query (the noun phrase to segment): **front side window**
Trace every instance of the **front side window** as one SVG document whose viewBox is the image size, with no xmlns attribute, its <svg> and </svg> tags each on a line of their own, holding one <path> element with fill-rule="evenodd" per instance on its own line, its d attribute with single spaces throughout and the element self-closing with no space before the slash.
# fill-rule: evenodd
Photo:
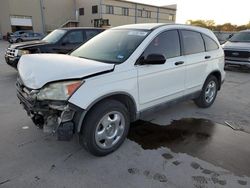
<svg viewBox="0 0 250 188">
<path fill-rule="evenodd" d="M 114 14 L 114 7 L 110 5 L 106 5 L 106 13 L 109 14 Z"/>
<path fill-rule="evenodd" d="M 92 39 L 71 53 L 72 56 L 95 60 L 97 61 L 109 63 L 118 64 L 122 63 L 127 60 L 130 56 L 136 49 L 146 37 L 148 35 L 149 31 L 145 30 L 125 30 L 111 29 L 103 32 Z"/>
<path fill-rule="evenodd" d="M 53 31 L 52 32 L 42 39 L 42 41 L 44 41 L 50 43 L 55 43 L 59 41 L 65 34 L 67 31 L 65 30 L 59 29 L 57 29 Z"/>
<path fill-rule="evenodd" d="M 98 6 L 96 5 L 94 6 L 92 6 L 92 14 L 94 14 L 98 13 Z"/>
<path fill-rule="evenodd" d="M 71 44 L 75 44 L 82 43 L 84 41 L 83 38 L 82 31 L 78 30 L 80 31 L 73 31 L 66 35 L 63 40 L 63 43 Z"/>
<path fill-rule="evenodd" d="M 179 37 L 178 32 L 177 30 L 172 30 L 170 31 L 166 31 L 160 34 L 156 37 L 154 39 L 149 45 L 146 49 L 143 54 L 144 59 L 145 59 L 149 56 L 147 55 L 156 54 L 162 55 L 167 59 L 180 56 L 181 54 Z"/>
<path fill-rule="evenodd" d="M 203 39 L 200 33 L 194 31 L 182 30 L 181 32 L 183 40 L 183 44 L 184 52 L 185 55 L 194 54 L 198 53 L 205 52 L 205 48 Z"/>
<path fill-rule="evenodd" d="M 219 48 L 218 44 L 212 39 L 209 37 L 203 34 L 202 35 L 203 39 L 204 39 L 206 50 L 206 51 L 210 51 L 215 50 Z"/>
</svg>

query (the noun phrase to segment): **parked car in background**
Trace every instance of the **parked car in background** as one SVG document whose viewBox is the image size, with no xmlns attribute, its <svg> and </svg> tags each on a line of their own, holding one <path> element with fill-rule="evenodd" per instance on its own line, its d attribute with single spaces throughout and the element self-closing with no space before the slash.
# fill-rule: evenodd
<svg viewBox="0 0 250 188">
<path fill-rule="evenodd" d="M 207 29 L 192 26 L 169 24 L 136 24 L 112 28 L 98 35 L 68 55 L 56 54 L 36 54 L 23 56 L 18 65 L 18 75 L 17 84 L 18 98 L 35 124 L 47 132 L 56 132 L 59 140 L 69 140 L 74 133 L 79 134 L 80 143 L 91 153 L 98 156 L 106 155 L 116 150 L 124 141 L 128 133 L 130 123 L 146 115 L 165 106 L 184 100 L 193 99 L 199 107 L 206 108 L 212 105 L 215 100 L 217 93 L 220 89 L 225 77 L 224 64 L 224 52 L 213 32 Z"/>
<path fill-rule="evenodd" d="M 229 41 L 224 44 L 223 47 L 225 54 L 225 64 L 230 66 L 242 66 L 250 68 L 250 30 L 245 30 L 234 34 L 234 36 L 233 37 L 229 39 Z"/>
<path fill-rule="evenodd" d="M 30 32 L 26 32 L 18 35 L 13 35 L 11 34 L 8 40 L 11 43 L 16 43 L 28 41 L 41 40 L 44 36 L 43 34 L 39 33 Z"/>
<path fill-rule="evenodd" d="M 17 64 L 21 56 L 25 54 L 44 53 L 57 53 L 66 54 L 76 48 L 90 39 L 104 30 L 105 29 L 93 28 L 84 28 L 78 27 L 76 28 L 65 28 L 57 29 L 53 31 L 41 40 L 37 41 L 21 42 L 23 43 L 14 44 L 10 45 L 6 51 L 5 56 L 6 63 L 13 67 L 17 68 Z"/>
<path fill-rule="evenodd" d="M 12 33 L 10 34 L 12 35 L 21 35 L 26 33 L 33 32 L 32 30 L 18 30 L 20 31 L 16 31 Z"/>
<path fill-rule="evenodd" d="M 217 37 L 220 43 L 220 44 L 224 44 L 226 42 L 233 36 L 235 32 L 228 32 L 218 31 L 214 31 L 215 36 Z"/>
<path fill-rule="evenodd" d="M 15 38 L 19 37 L 24 34 L 33 33 L 33 31 L 31 30 L 19 30 L 12 33 L 9 33 L 8 31 L 7 36 L 7 38 L 8 42 L 13 43 L 15 43 L 11 40 L 10 40 L 12 37 Z"/>
</svg>

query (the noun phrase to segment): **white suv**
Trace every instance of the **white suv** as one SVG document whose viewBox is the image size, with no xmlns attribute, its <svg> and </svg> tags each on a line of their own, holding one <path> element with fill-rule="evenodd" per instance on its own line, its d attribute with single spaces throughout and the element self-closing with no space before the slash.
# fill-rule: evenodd
<svg viewBox="0 0 250 188">
<path fill-rule="evenodd" d="M 18 66 L 19 76 L 17 82 L 18 97 L 34 123 L 48 132 L 57 132 L 59 140 L 69 140 L 75 133 L 79 135 L 80 143 L 92 154 L 100 156 L 109 154 L 118 148 L 126 137 L 129 129 L 130 123 L 157 109 L 184 99 L 193 99 L 199 107 L 206 108 L 213 104 L 217 94 L 220 89 L 225 77 L 224 66 L 224 52 L 214 34 L 209 30 L 197 27 L 183 25 L 153 24 L 137 24 L 117 27 L 108 30 L 95 37 L 77 49 L 69 55 L 47 54 L 23 55 Z"/>
</svg>

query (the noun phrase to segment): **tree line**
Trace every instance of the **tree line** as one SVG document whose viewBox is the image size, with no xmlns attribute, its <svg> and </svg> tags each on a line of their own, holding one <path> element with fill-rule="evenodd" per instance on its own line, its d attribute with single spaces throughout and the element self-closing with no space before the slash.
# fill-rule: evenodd
<svg viewBox="0 0 250 188">
<path fill-rule="evenodd" d="M 230 23 L 226 23 L 221 25 L 216 25 L 214 21 L 212 20 L 189 20 L 185 23 L 187 24 L 202 27 L 207 28 L 214 31 L 235 31 L 235 32 L 243 30 L 250 29 L 250 20 L 248 24 L 242 25 L 234 25 Z"/>
</svg>

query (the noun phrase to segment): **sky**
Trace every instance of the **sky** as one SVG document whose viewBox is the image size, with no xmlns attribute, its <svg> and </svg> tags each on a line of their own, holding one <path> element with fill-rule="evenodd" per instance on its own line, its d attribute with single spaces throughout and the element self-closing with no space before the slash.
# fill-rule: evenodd
<svg viewBox="0 0 250 188">
<path fill-rule="evenodd" d="M 223 24 L 229 22 L 233 24 L 240 25 L 247 24 L 250 20 L 250 0 L 238 0 L 234 1 L 226 0 L 130 0 L 133 1 L 162 6 L 162 5 L 177 4 L 177 14 L 176 23 L 184 23 L 190 19 L 195 20 L 199 19 L 208 20 L 214 20 L 218 24 Z"/>
</svg>

